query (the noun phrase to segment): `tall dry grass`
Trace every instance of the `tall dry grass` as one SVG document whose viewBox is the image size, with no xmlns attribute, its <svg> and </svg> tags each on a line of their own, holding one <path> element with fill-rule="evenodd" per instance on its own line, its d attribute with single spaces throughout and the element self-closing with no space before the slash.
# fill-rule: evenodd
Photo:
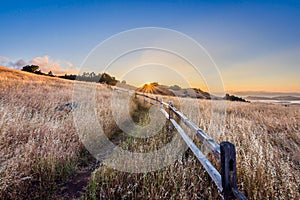
<svg viewBox="0 0 300 200">
<path fill-rule="evenodd" d="M 56 107 L 72 101 L 74 82 L 24 73 L 0 68 L 0 199 L 8 199 L 53 198 L 53 194 L 58 187 L 60 182 L 68 178 L 71 174 L 75 173 L 82 159 L 82 152 L 86 150 L 76 133 L 73 114 L 76 110 L 70 112 L 66 110 L 60 111 L 55 110 Z M 201 100 L 177 99 L 164 97 L 165 101 L 172 100 L 184 113 L 201 127 L 210 136 L 219 143 L 226 140 L 236 144 L 237 153 L 238 187 L 249 199 L 299 199 L 300 172 L 299 165 L 300 123 L 299 125 L 300 113 L 299 106 L 286 106 L 266 104 L 227 102 L 226 116 L 221 106 L 213 106 L 211 101 Z M 159 170 L 146 173 L 130 173 L 118 171 L 104 165 L 93 173 L 88 187 L 83 199 L 109 199 L 114 198 L 137 199 L 145 198 L 154 199 L 220 199 L 220 195 L 211 179 L 191 152 L 187 151 L 172 164 Z M 96 88 L 96 104 L 95 111 L 97 119 L 105 133 L 110 137 L 114 137 L 113 133 L 120 131 L 114 120 L 113 111 L 110 111 L 112 90 L 106 86 L 90 83 L 78 83 L 82 92 L 78 92 L 79 97 Z M 126 135 L 120 142 L 119 147 L 134 152 L 149 152 L 159 149 L 177 135 L 167 123 L 155 136 L 145 139 L 141 139 Z M 143 108 L 143 101 L 130 103 L 129 109 L 135 121 L 146 127 L 151 119 L 148 111 L 149 107 Z M 84 118 L 81 123 L 88 128 L 80 134 L 89 136 L 98 126 L 89 122 L 94 119 Z M 120 97 L 120 101 L 114 105 L 116 111 L 125 112 L 123 108 L 126 98 Z M 78 109 L 91 109 L 87 102 L 80 105 Z M 199 105 L 199 112 L 196 111 L 193 105 Z M 128 120 L 121 115 L 120 122 Z M 213 164 L 218 164 L 217 160 L 212 160 Z M 215 123 L 210 124 L 213 118 Z"/>
<path fill-rule="evenodd" d="M 23 199 L 40 198 L 38 199 L 50 198 L 55 190 L 59 188 L 58 183 L 68 178 L 71 174 L 75 173 L 82 159 L 81 157 L 85 149 L 76 133 L 73 116 L 73 111 L 66 109 L 59 111 L 54 108 L 72 102 L 72 95 L 74 82 L 55 78 L 46 77 L 4 68 L 0 68 L 0 178 L 0 199 Z M 79 83 L 81 91 L 88 91 L 95 87 L 98 92 L 97 107 L 100 117 L 98 120 L 105 125 L 104 129 L 106 133 L 110 134 L 117 129 L 116 125 L 112 119 L 112 113 L 107 110 L 111 103 L 108 98 L 112 91 L 109 87 L 98 84 L 88 83 Z"/>
<path fill-rule="evenodd" d="M 219 143 L 223 141 L 230 141 L 236 145 L 237 153 L 237 164 L 238 188 L 245 194 L 248 199 L 300 199 L 300 172 L 299 168 L 300 142 L 300 113 L 299 106 L 295 105 L 288 106 L 252 103 L 226 102 L 226 116 L 218 102 L 212 107 L 212 102 L 205 100 L 198 100 L 201 117 L 194 110 L 193 106 L 188 110 L 189 105 L 195 104 L 195 100 L 182 99 L 181 107 L 185 107 L 186 114 L 214 139 Z M 147 199 L 156 199 L 160 198 L 169 199 L 222 199 L 214 184 L 199 162 L 189 150 L 182 158 L 172 164 L 157 171 L 146 173 L 130 173 L 122 172 L 103 166 L 93 174 L 88 190 L 85 195 L 85 199 L 108 199 L 112 198 Z M 166 127 L 154 137 L 144 140 L 131 137 L 120 145 L 123 149 L 135 152 L 144 152 L 153 151 L 161 148 L 160 142 L 168 143 L 173 136 Z M 147 125 L 148 114 L 144 112 L 145 118 L 139 122 Z M 219 168 L 217 160 L 211 160 Z M 219 126 L 224 119 L 224 127 Z M 215 118 L 211 125 L 212 114 Z M 222 127 L 224 131 L 220 132 Z M 202 144 L 198 142 L 199 147 Z"/>
</svg>

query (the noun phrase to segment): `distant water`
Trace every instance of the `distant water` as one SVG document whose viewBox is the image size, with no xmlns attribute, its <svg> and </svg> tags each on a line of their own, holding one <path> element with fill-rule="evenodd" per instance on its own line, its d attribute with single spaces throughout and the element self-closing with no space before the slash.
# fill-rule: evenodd
<svg viewBox="0 0 300 200">
<path fill-rule="evenodd" d="M 250 100 L 250 102 L 256 102 L 267 103 L 271 103 L 286 104 L 300 104 L 300 101 L 298 100 Z"/>
</svg>

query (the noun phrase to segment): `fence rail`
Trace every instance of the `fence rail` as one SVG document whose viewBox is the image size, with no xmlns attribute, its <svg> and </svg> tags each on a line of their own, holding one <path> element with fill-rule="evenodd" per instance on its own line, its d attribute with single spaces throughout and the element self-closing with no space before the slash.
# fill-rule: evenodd
<svg viewBox="0 0 300 200">
<path fill-rule="evenodd" d="M 229 142 L 221 142 L 220 145 L 218 144 L 211 138 L 200 128 L 193 122 L 176 108 L 172 102 L 167 103 L 160 99 L 156 96 L 155 98 L 143 93 L 138 92 L 115 87 L 115 90 L 129 93 L 135 95 L 135 97 L 139 96 L 144 97 L 144 102 L 153 105 L 158 104 L 162 107 L 160 109 L 163 114 L 172 124 L 181 136 L 188 146 L 207 172 L 214 182 L 218 189 L 223 195 L 223 199 L 227 200 L 236 199 L 246 200 L 246 197 L 239 191 L 237 187 L 236 172 L 236 154 L 235 145 Z M 220 161 L 221 167 L 221 175 L 219 172 L 196 145 L 190 137 L 185 132 L 182 128 L 176 121 L 173 117 L 174 113 L 197 137 L 209 150 L 216 159 Z M 168 109 L 169 113 L 164 109 Z M 152 99 L 155 103 L 151 102 Z"/>
</svg>

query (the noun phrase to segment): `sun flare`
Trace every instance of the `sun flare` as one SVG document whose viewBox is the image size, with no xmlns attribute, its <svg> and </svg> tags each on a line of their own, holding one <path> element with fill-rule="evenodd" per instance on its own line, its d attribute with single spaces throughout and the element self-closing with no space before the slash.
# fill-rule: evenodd
<svg viewBox="0 0 300 200">
<path fill-rule="evenodd" d="M 155 85 L 153 84 L 154 83 L 149 82 L 145 83 L 145 85 L 143 86 L 143 90 L 147 93 L 153 93 L 153 92 Z"/>
</svg>

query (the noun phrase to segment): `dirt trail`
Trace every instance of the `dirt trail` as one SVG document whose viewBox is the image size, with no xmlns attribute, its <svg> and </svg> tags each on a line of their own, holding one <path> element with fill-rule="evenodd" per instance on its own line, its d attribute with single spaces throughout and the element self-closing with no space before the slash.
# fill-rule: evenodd
<svg viewBox="0 0 300 200">
<path fill-rule="evenodd" d="M 86 170 L 88 171 L 82 170 L 84 171 L 79 172 L 71 181 L 67 183 L 67 188 L 66 188 L 69 200 L 70 199 L 76 199 L 82 196 L 83 191 L 84 193 L 85 188 L 89 182 L 90 176 L 93 170 Z"/>
<path fill-rule="evenodd" d="M 88 185 L 90 179 L 91 173 L 96 169 L 92 168 L 84 168 L 86 169 L 81 169 L 72 179 L 67 182 L 66 182 L 63 194 L 63 198 L 69 200 L 78 199 L 84 194 L 86 186 Z"/>
<path fill-rule="evenodd" d="M 55 199 L 71 200 L 80 199 L 80 198 L 84 193 L 86 190 L 87 185 L 88 186 L 89 182 L 92 172 L 99 169 L 101 165 L 101 161 L 96 160 L 92 155 L 88 154 L 86 156 L 89 161 L 87 166 L 83 167 L 81 167 L 77 170 L 76 174 L 72 176 L 69 180 L 61 184 L 60 189 L 55 196 Z M 122 141 L 124 141 L 126 138 L 125 134 L 121 133 L 116 133 L 114 138 L 111 138 L 111 143 L 112 141 L 115 145 L 119 145 Z M 104 156 L 102 160 L 106 159 L 105 158 Z M 113 149 L 110 151 L 113 152 Z"/>
<path fill-rule="evenodd" d="M 98 170 L 101 165 L 101 160 L 103 161 L 105 159 L 110 155 L 103 156 L 103 158 L 99 161 L 94 158 L 91 154 L 87 153 L 86 157 L 89 161 L 87 166 L 79 169 L 74 176 L 73 176 L 67 181 L 63 183 L 59 192 L 55 195 L 55 199 L 59 199 L 70 200 L 80 199 L 86 190 L 87 185 L 88 186 L 91 175 L 95 170 Z M 127 134 L 126 134 L 120 130 L 113 134 L 113 137 L 109 139 L 113 143 L 117 146 L 118 146 L 124 141 L 127 139 Z M 148 108 L 146 108 L 137 101 L 136 101 L 138 108 L 137 107 L 138 112 L 135 112 L 132 117 L 135 122 L 138 123 L 141 119 L 141 118 L 148 110 Z M 113 149 L 111 149 L 111 152 L 113 152 Z"/>
</svg>

